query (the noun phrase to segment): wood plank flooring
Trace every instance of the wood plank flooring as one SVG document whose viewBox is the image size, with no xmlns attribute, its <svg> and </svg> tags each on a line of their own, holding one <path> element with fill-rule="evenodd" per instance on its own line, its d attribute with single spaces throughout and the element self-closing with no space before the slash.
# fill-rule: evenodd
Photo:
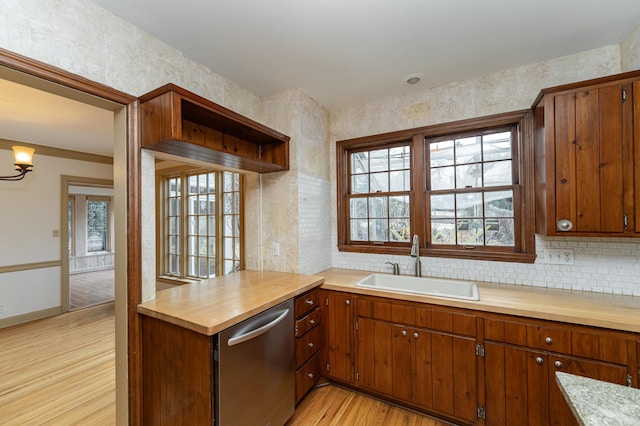
<svg viewBox="0 0 640 426">
<path fill-rule="evenodd" d="M 110 303 L 0 330 L 0 424 L 4 426 L 23 425 L 86 425 L 107 426 L 115 424 L 115 372 L 114 303 Z M 443 426 L 447 424 L 334 385 L 328 385 L 312 390 L 301 403 L 287 426 L 402 426 Z"/>
<path fill-rule="evenodd" d="M 7 425 L 115 425 L 115 362 L 114 303 L 102 305 L 0 330 L 0 424 Z"/>
<path fill-rule="evenodd" d="M 330 384 L 312 390 L 298 406 L 294 415 L 285 426 L 425 426 L 444 426 L 451 425 L 384 402 L 354 391 Z"/>
</svg>

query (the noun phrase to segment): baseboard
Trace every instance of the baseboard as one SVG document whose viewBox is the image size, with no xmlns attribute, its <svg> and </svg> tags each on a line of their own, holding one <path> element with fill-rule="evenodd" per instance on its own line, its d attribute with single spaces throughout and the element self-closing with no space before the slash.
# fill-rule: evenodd
<svg viewBox="0 0 640 426">
<path fill-rule="evenodd" d="M 63 309 L 59 306 L 37 311 L 31 312 L 11 317 L 0 319 L 0 329 L 1 329 L 45 318 L 61 314 Z"/>
</svg>

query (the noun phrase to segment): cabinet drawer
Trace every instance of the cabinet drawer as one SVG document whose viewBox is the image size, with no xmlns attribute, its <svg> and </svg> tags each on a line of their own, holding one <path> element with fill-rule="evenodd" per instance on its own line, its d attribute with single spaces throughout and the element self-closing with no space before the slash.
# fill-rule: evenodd
<svg viewBox="0 0 640 426">
<path fill-rule="evenodd" d="M 305 315 L 312 310 L 319 306 L 320 295 L 319 294 L 319 290 L 315 289 L 311 291 L 295 298 L 294 307 L 295 317 L 299 318 Z"/>
<path fill-rule="evenodd" d="M 300 368 L 296 373 L 296 387 L 295 394 L 296 404 L 300 401 L 319 379 L 321 374 L 321 358 L 320 353 L 316 353 L 313 357 Z"/>
<path fill-rule="evenodd" d="M 320 327 L 315 327 L 307 333 L 300 337 L 296 339 L 296 367 L 298 368 L 305 362 L 314 354 L 319 351 L 320 345 Z"/>
<path fill-rule="evenodd" d="M 319 324 L 321 319 L 321 309 L 317 308 L 305 316 L 295 321 L 295 336 L 298 337 L 303 335 L 309 330 Z"/>
<path fill-rule="evenodd" d="M 570 329 L 545 327 L 543 326 L 527 325 L 527 346 L 534 348 L 570 354 L 571 352 L 571 333 Z"/>
</svg>

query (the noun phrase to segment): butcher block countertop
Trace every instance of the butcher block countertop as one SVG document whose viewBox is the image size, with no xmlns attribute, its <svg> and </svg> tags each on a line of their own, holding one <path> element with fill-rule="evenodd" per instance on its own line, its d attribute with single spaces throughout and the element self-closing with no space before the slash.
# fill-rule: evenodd
<svg viewBox="0 0 640 426">
<path fill-rule="evenodd" d="M 168 322 L 199 333 L 211 336 L 250 317 L 320 285 L 323 281 L 322 276 L 317 276 L 278 272 L 239 271 L 239 272 L 192 284 L 178 286 L 158 292 L 155 299 L 138 305 L 137 311 L 142 314 Z"/>
<path fill-rule="evenodd" d="M 616 295 L 512 285 L 496 284 L 478 282 L 480 301 L 457 300 L 439 297 L 433 297 L 356 287 L 355 283 L 372 272 L 337 269 L 330 269 L 317 274 L 325 278 L 322 288 L 360 294 L 427 303 L 438 305 L 471 309 L 487 312 L 507 314 L 532 318 L 558 321 L 633 332 L 640 332 L 640 297 Z"/>
</svg>

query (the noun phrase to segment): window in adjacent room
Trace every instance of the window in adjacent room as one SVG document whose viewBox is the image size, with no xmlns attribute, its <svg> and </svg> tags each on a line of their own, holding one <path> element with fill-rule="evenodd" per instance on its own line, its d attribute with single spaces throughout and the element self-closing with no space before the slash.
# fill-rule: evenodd
<svg viewBox="0 0 640 426">
<path fill-rule="evenodd" d="M 236 172 L 218 171 L 210 171 L 184 172 L 170 174 L 159 177 L 162 190 L 160 214 L 162 218 L 160 231 L 161 239 L 161 265 L 160 275 L 178 279 L 206 279 L 240 270 L 242 266 L 241 234 L 242 222 L 242 176 Z"/>
<path fill-rule="evenodd" d="M 110 205 L 110 199 L 105 197 L 87 197 L 86 207 L 87 213 L 87 253 L 105 252 L 110 250 L 110 237 L 109 233 L 110 229 L 109 225 L 110 221 L 109 215 Z"/>
</svg>

